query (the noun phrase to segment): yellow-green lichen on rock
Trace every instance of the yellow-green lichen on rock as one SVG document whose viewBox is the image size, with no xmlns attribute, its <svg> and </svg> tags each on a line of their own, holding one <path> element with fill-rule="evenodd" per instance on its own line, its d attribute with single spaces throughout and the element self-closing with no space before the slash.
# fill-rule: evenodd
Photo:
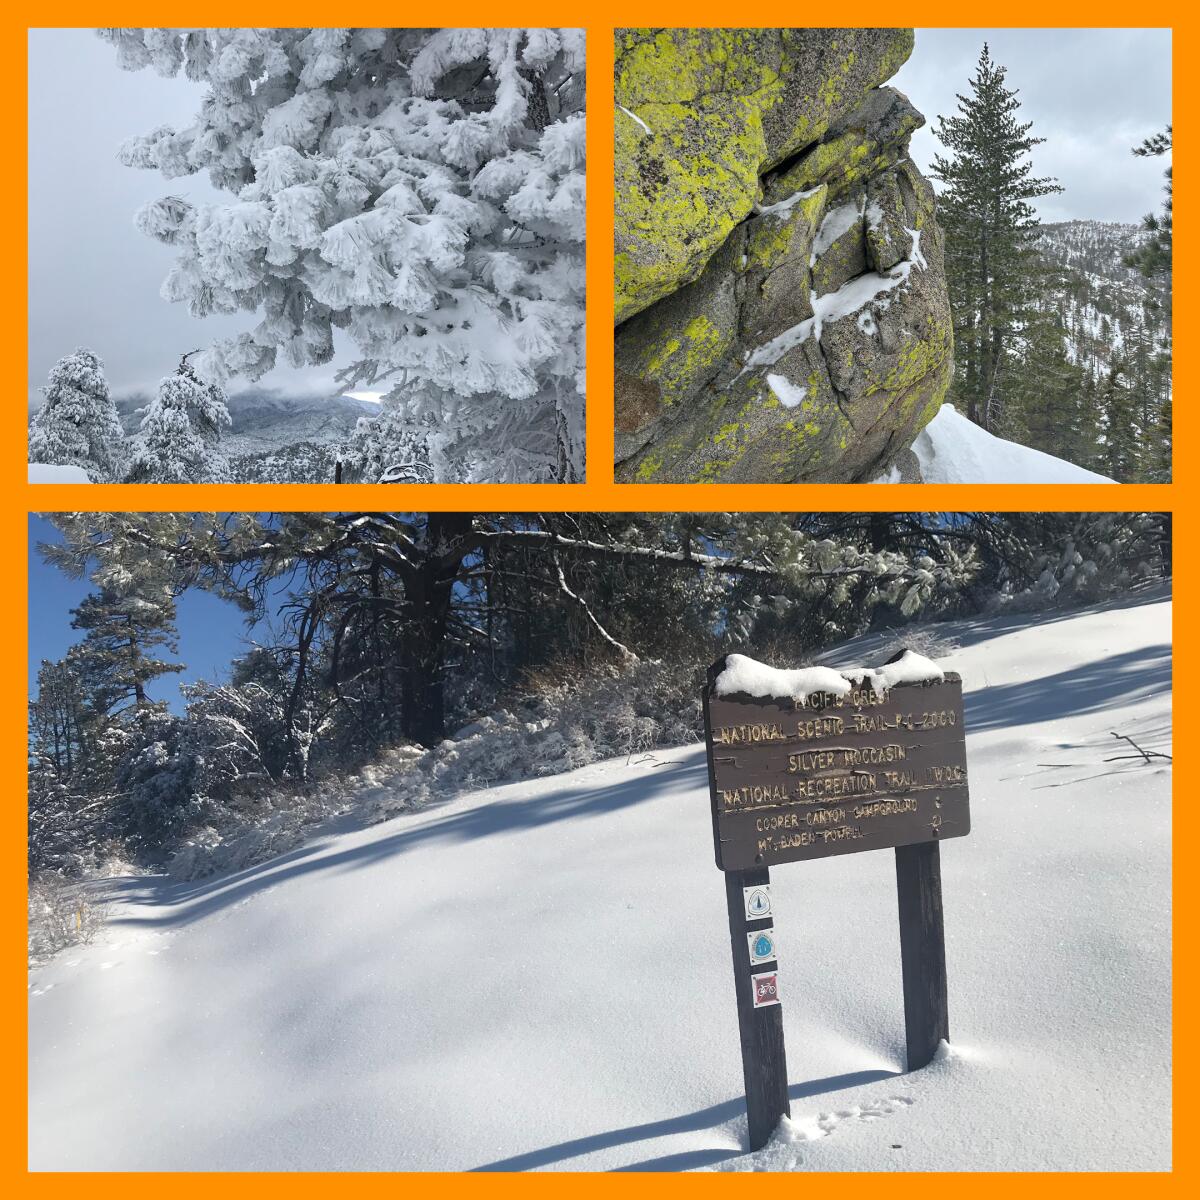
<svg viewBox="0 0 1200 1200">
<path fill-rule="evenodd" d="M 820 139 L 831 124 L 846 115 L 866 91 L 888 77 L 912 50 L 912 30 L 839 30 L 832 40 L 823 29 L 620 29 L 615 32 L 614 189 L 615 194 L 614 271 L 616 321 L 623 321 L 697 276 L 737 223 L 751 213 L 760 196 L 759 176 L 801 148 Z"/>
<path fill-rule="evenodd" d="M 881 86 L 912 51 L 911 30 L 736 30 L 620 30 L 617 39 L 617 184 L 616 477 L 619 482 L 765 482 L 870 480 L 897 463 L 904 478 L 915 477 L 911 442 L 941 404 L 954 370 L 951 325 L 933 191 L 908 157 L 908 139 L 923 119 L 898 91 Z"/>
</svg>

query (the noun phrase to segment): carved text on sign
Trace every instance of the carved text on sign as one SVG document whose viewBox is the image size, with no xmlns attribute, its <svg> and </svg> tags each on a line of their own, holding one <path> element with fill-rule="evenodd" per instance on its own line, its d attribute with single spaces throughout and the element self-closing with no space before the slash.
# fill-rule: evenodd
<svg viewBox="0 0 1200 1200">
<path fill-rule="evenodd" d="M 882 848 L 963 835 L 969 831 L 961 681 L 950 674 L 940 681 L 899 684 L 888 690 L 854 686 L 845 696 L 809 695 L 803 701 L 735 695 L 705 697 L 717 860 L 724 870 L 741 869 L 856 850 Z"/>
</svg>

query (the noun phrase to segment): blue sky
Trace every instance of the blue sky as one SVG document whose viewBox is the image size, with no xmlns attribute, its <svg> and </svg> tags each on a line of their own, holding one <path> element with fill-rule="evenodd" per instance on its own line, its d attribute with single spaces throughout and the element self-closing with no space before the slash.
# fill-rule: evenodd
<svg viewBox="0 0 1200 1200">
<path fill-rule="evenodd" d="M 230 659 L 244 646 L 247 634 L 244 615 L 231 604 L 203 591 L 191 590 L 178 600 L 179 660 L 187 666 L 183 673 L 158 679 L 148 688 L 153 698 L 168 701 L 176 711 L 182 711 L 179 683 L 224 675 Z M 58 659 L 82 636 L 70 627 L 70 612 L 92 589 L 87 579 L 73 580 L 57 568 L 46 564 L 37 549 L 38 543 L 59 541 L 58 533 L 47 520 L 32 514 L 29 519 L 29 695 L 35 693 L 38 667 L 43 659 Z"/>
</svg>

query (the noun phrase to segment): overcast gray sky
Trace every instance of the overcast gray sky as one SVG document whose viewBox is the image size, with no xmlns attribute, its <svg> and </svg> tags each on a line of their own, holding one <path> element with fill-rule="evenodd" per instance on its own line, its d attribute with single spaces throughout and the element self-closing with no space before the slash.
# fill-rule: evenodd
<svg viewBox="0 0 1200 1200">
<path fill-rule="evenodd" d="M 157 290 L 172 261 L 172 251 L 135 231 L 132 214 L 149 199 L 172 192 L 196 201 L 230 198 L 212 190 L 204 175 L 166 181 L 156 172 L 125 168 L 114 157 L 121 140 L 161 124 L 185 125 L 198 107 L 201 89 L 181 76 L 163 80 L 150 71 L 119 71 L 113 50 L 89 29 L 30 30 L 29 383 L 33 397 L 56 359 L 79 345 L 88 345 L 105 359 L 114 391 L 149 388 L 173 369 L 181 353 L 253 325 L 251 314 L 195 320 L 183 306 L 162 301 Z M 1068 190 L 1041 203 L 1044 221 L 1083 217 L 1132 222 L 1159 205 L 1162 161 L 1134 159 L 1128 148 L 1171 120 L 1170 30 L 995 30 L 918 30 L 915 54 L 893 82 L 908 94 L 930 123 L 913 138 L 913 155 L 925 169 L 937 147 L 930 131 L 937 114 L 952 112 L 986 38 L 1020 93 L 1035 133 L 1050 139 L 1036 151 L 1036 172 L 1056 175 Z M 263 384 L 308 392 L 335 391 L 331 367 L 296 372 L 279 368 Z"/>
<path fill-rule="evenodd" d="M 1085 218 L 1133 223 L 1160 206 L 1164 159 L 1135 159 L 1129 149 L 1171 122 L 1171 31 L 1167 29 L 917 29 L 915 52 L 890 84 L 907 94 L 928 122 L 912 139 L 912 157 L 924 171 L 942 148 L 931 133 L 938 115 L 952 115 L 957 109 L 956 94 L 966 94 L 983 42 L 988 42 L 993 59 L 1007 68 L 1007 86 L 1019 90 L 1023 119 L 1033 122 L 1032 134 L 1048 139 L 1033 151 L 1034 174 L 1055 176 L 1066 190 L 1038 202 L 1039 218 L 1048 222 Z"/>
</svg>

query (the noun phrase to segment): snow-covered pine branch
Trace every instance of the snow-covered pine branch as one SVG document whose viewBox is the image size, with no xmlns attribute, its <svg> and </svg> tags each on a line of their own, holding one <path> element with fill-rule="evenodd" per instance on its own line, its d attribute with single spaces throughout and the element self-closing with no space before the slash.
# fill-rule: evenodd
<svg viewBox="0 0 1200 1200">
<path fill-rule="evenodd" d="M 179 251 L 162 293 L 199 316 L 248 310 L 261 314 L 255 328 L 217 342 L 196 361 L 203 376 L 220 383 L 237 374 L 256 380 L 281 360 L 297 367 L 324 364 L 334 356 L 334 329 L 341 329 L 359 351 L 358 379 L 398 376 L 376 421 L 361 424 L 348 450 L 348 462 L 365 480 L 375 480 L 419 442 L 438 481 L 572 481 L 584 476 L 584 33 L 577 29 L 121 29 L 97 31 L 116 48 L 119 67 L 187 77 L 208 86 L 194 124 L 180 131 L 164 125 L 124 143 L 119 157 L 130 166 L 159 170 L 167 179 L 206 170 L 214 185 L 236 196 L 229 204 L 197 206 L 171 193 L 138 213 L 139 228 Z"/>
</svg>

